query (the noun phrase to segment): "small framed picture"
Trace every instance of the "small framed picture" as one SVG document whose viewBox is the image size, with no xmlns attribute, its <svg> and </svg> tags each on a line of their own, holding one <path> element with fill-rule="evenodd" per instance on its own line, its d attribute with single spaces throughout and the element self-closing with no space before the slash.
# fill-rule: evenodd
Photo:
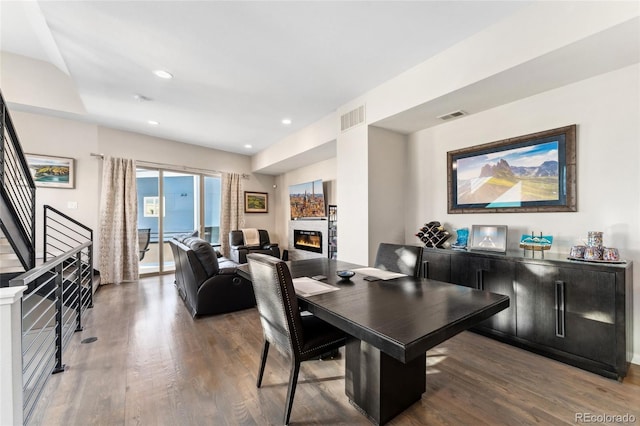
<svg viewBox="0 0 640 426">
<path fill-rule="evenodd" d="M 471 240 L 469 246 L 470 250 L 476 250 L 502 252 L 506 252 L 507 230 L 507 226 L 503 225 L 472 225 Z"/>
<path fill-rule="evenodd" d="M 35 154 L 25 154 L 27 164 L 35 183 L 36 187 L 62 188 L 71 189 L 75 187 L 75 166 L 73 158 L 59 157 Z"/>
<path fill-rule="evenodd" d="M 262 192 L 254 192 L 244 191 L 244 209 L 245 213 L 268 213 L 268 193 Z"/>
</svg>

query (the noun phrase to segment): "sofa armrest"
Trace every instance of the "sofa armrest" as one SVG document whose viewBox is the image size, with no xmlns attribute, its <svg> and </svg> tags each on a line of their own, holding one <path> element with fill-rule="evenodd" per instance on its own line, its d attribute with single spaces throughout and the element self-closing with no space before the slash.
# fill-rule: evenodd
<svg viewBox="0 0 640 426">
<path fill-rule="evenodd" d="M 255 299 L 251 282 L 241 277 L 235 274 L 218 274 L 207 279 L 198 290 L 197 309 L 197 315 L 204 315 L 231 312 L 255 306 Z"/>
<path fill-rule="evenodd" d="M 246 256 L 249 251 L 245 246 L 235 246 L 237 247 L 232 247 L 230 251 L 230 256 L 231 260 L 239 264 L 242 264 L 247 263 Z"/>
<path fill-rule="evenodd" d="M 279 258 L 281 257 L 280 254 L 280 250 L 277 244 L 273 245 L 273 243 L 269 249 L 271 257 L 272 256 Z"/>
</svg>

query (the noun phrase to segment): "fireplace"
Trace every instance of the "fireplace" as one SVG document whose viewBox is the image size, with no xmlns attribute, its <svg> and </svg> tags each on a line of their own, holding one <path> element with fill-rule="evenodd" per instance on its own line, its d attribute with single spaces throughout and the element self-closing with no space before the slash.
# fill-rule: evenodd
<svg viewBox="0 0 640 426">
<path fill-rule="evenodd" d="M 323 249 L 322 232 L 313 230 L 304 230 L 294 229 L 294 246 L 296 249 L 308 251 L 316 253 L 323 253 Z"/>
</svg>

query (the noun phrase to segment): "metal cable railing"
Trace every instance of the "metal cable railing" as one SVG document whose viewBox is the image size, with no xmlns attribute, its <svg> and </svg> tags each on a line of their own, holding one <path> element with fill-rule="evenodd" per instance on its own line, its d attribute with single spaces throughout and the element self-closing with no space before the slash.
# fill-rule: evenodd
<svg viewBox="0 0 640 426">
<path fill-rule="evenodd" d="M 91 263 L 83 259 L 92 259 L 93 242 L 88 240 L 46 262 L 37 268 L 32 269 L 10 281 L 10 286 L 27 286 L 22 301 L 23 408 L 24 412 L 24 424 L 28 423 L 30 417 L 50 375 L 64 370 L 62 355 L 74 332 L 82 330 L 82 318 L 86 309 L 92 307 L 93 268 Z"/>
<path fill-rule="evenodd" d="M 44 245 L 43 256 L 45 262 L 49 258 L 59 255 L 87 241 L 93 241 L 93 230 L 76 220 L 48 205 L 44 205 L 44 226 L 43 241 Z M 87 263 L 93 264 L 92 252 L 88 252 L 82 260 Z"/>
<path fill-rule="evenodd" d="M 15 252 L 25 269 L 32 269 L 35 265 L 35 186 L 5 102 L 0 91 L 0 206 L 2 214 L 0 225 L 5 235 L 9 240 Z"/>
</svg>

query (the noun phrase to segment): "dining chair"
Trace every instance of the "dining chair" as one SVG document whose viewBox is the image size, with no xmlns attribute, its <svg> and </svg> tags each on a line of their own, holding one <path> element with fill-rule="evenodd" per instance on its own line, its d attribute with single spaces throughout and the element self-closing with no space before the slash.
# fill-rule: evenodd
<svg viewBox="0 0 640 426">
<path fill-rule="evenodd" d="M 280 352 L 291 360 L 291 366 L 285 410 L 284 425 L 288 425 L 290 417 L 301 362 L 307 361 L 345 345 L 345 334 L 340 330 L 312 315 L 301 316 L 291 275 L 287 264 L 278 258 L 263 254 L 248 254 L 247 256 L 258 310 L 263 330 L 264 343 L 256 387 L 260 388 L 270 345 L 274 345 Z"/>
<path fill-rule="evenodd" d="M 405 245 L 386 243 L 380 243 L 377 252 L 374 267 L 388 271 L 401 273 L 412 276 L 418 277 L 420 273 L 421 262 L 423 250 L 422 246 Z"/>
<path fill-rule="evenodd" d="M 149 251 L 150 235 L 150 228 L 142 228 L 138 230 L 139 255 L 139 260 L 142 261 L 147 251 Z"/>
</svg>

